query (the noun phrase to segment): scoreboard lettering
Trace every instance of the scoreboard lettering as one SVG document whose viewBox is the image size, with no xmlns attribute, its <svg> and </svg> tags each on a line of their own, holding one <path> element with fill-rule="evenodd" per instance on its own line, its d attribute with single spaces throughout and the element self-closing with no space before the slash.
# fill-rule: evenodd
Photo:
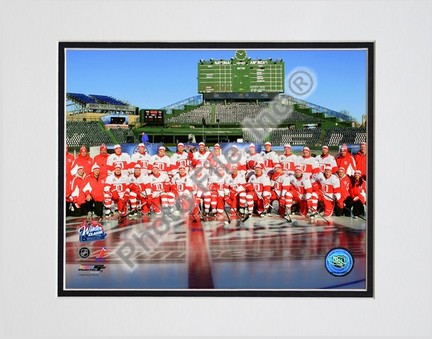
<svg viewBox="0 0 432 339">
<path fill-rule="evenodd" d="M 163 126 L 164 122 L 165 110 L 157 109 L 142 109 L 141 112 L 142 120 L 148 125 L 159 126 Z"/>
<path fill-rule="evenodd" d="M 284 93 L 284 64 L 282 60 L 252 60 L 248 58 L 245 51 L 239 50 L 231 60 L 215 60 L 211 59 L 208 61 L 201 60 L 198 64 L 198 93 L 250 93 L 257 92 L 280 93 Z"/>
</svg>

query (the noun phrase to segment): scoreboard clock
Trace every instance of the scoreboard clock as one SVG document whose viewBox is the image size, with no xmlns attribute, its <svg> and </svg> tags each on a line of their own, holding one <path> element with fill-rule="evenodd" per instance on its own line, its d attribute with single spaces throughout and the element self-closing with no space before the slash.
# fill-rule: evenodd
<svg viewBox="0 0 432 339">
<path fill-rule="evenodd" d="M 203 94 L 208 93 L 284 93 L 284 64 L 282 60 L 263 59 L 253 60 L 248 56 L 246 50 L 237 50 L 231 60 L 218 60 L 212 59 L 208 60 L 200 60 L 198 64 L 198 92 Z"/>
<path fill-rule="evenodd" d="M 164 122 L 165 110 L 157 109 L 143 109 L 142 111 L 141 109 L 143 120 L 147 125 L 158 126 L 163 126 Z"/>
</svg>

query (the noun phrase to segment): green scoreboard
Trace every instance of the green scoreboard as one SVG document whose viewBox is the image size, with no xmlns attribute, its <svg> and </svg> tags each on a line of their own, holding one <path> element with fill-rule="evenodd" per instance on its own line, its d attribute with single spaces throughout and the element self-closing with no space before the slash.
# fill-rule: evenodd
<svg viewBox="0 0 432 339">
<path fill-rule="evenodd" d="M 198 93 L 205 93 L 284 93 L 284 64 L 282 60 L 263 59 L 253 60 L 247 57 L 246 51 L 242 50 L 235 51 L 235 57 L 230 60 L 217 60 L 211 59 L 208 61 L 200 60 L 198 64 Z"/>
</svg>

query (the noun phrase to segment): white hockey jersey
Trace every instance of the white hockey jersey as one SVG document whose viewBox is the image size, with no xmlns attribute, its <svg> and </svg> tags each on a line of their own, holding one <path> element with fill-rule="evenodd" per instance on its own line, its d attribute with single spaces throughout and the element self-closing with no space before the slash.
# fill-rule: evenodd
<svg viewBox="0 0 432 339">
<path fill-rule="evenodd" d="M 130 178 L 130 182 L 131 188 L 135 184 L 139 191 L 140 192 L 144 192 L 148 186 L 150 178 L 146 173 L 142 172 L 140 176 L 138 177 L 136 177 L 133 175 L 128 178 Z"/>
<path fill-rule="evenodd" d="M 332 175 L 328 178 L 325 178 L 325 177 L 323 173 L 319 173 L 319 174 L 315 176 L 315 180 L 318 185 L 317 189 L 319 190 L 326 200 L 330 200 L 331 201 L 335 199 L 338 200 L 341 198 L 340 187 L 340 180 L 336 175 Z"/>
<path fill-rule="evenodd" d="M 173 175 L 177 173 L 180 166 L 184 166 L 186 171 L 186 173 L 188 173 L 190 169 L 190 160 L 187 152 L 175 152 L 171 157 L 171 163 L 170 168 L 172 176 Z"/>
<path fill-rule="evenodd" d="M 151 166 L 153 167 L 157 167 L 161 173 L 163 173 L 167 174 L 170 170 L 171 163 L 171 159 L 166 155 L 165 155 L 161 157 L 157 154 L 151 156 L 150 161 Z"/>
<path fill-rule="evenodd" d="M 232 175 L 227 175 L 226 178 L 225 183 L 226 187 L 230 189 L 239 193 L 243 191 L 245 191 L 245 187 L 246 181 L 245 176 L 241 173 L 239 171 L 235 177 Z"/>
<path fill-rule="evenodd" d="M 263 166 L 264 166 L 264 160 L 261 154 L 257 153 L 254 153 L 253 155 L 249 153 L 247 153 L 245 157 L 246 165 L 246 170 L 254 170 L 255 166 L 259 164 Z"/>
<path fill-rule="evenodd" d="M 314 175 L 320 173 L 318 161 L 313 157 L 305 157 L 301 156 L 299 157 L 298 158 L 298 163 L 301 167 L 303 171 L 303 173 L 307 175 L 308 177 L 312 177 Z"/>
<path fill-rule="evenodd" d="M 210 153 L 209 151 L 202 153 L 198 151 L 199 152 L 194 152 L 192 158 L 192 163 L 193 167 L 195 167 L 199 164 L 200 164 L 205 168 L 209 168 L 210 166 L 209 161 L 208 163 L 207 159 Z"/>
<path fill-rule="evenodd" d="M 267 173 L 268 172 L 271 170 L 273 170 L 274 166 L 279 163 L 279 158 L 276 152 L 275 151 L 271 151 L 267 152 L 262 150 L 261 155 L 264 161 L 264 169 Z"/>
<path fill-rule="evenodd" d="M 219 195 L 219 196 L 223 196 L 229 194 L 229 191 L 226 186 L 225 183 L 228 177 L 227 173 L 219 177 L 219 175 L 215 173 L 210 177 L 209 182 L 209 188 L 213 191 L 217 191 Z"/>
<path fill-rule="evenodd" d="M 113 173 L 114 169 L 117 164 L 121 164 L 120 165 L 122 169 L 122 174 L 128 175 L 126 174 L 128 174 L 131 167 L 131 159 L 130 155 L 126 153 L 122 153 L 118 155 L 114 153 L 108 156 L 107 162 L 108 174 Z"/>
<path fill-rule="evenodd" d="M 298 164 L 298 157 L 295 155 L 293 154 L 289 155 L 283 154 L 279 156 L 279 160 L 283 170 L 285 174 L 293 175 L 295 171 L 295 166 L 299 165 Z"/>
<path fill-rule="evenodd" d="M 152 168 L 151 163 L 151 156 L 147 153 L 141 154 L 143 153 L 136 152 L 138 153 L 134 153 L 131 158 L 131 166 L 132 168 L 137 164 L 141 165 L 142 169 L 147 173 L 150 173 Z"/>
<path fill-rule="evenodd" d="M 193 185 L 194 185 L 190 177 L 186 173 L 183 177 L 178 173 L 176 174 L 175 174 L 171 180 L 172 184 L 174 185 L 176 190 L 181 194 L 186 192 L 188 193 L 192 193 L 194 189 L 193 190 Z"/>
<path fill-rule="evenodd" d="M 261 194 L 265 191 L 266 191 L 270 192 L 271 184 L 269 177 L 265 174 L 264 173 L 259 176 L 257 176 L 254 172 L 250 177 L 247 183 L 251 183 L 256 193 Z"/>
<path fill-rule="evenodd" d="M 323 155 L 319 155 L 315 158 L 318 162 L 320 171 L 323 172 L 324 172 L 326 166 L 330 165 L 332 168 L 332 172 L 333 174 L 336 173 L 337 169 L 338 169 L 337 164 L 335 159 L 332 155 L 328 154 L 324 157 L 321 156 Z"/>
<path fill-rule="evenodd" d="M 170 186 L 170 182 L 169 178 L 167 174 L 163 172 L 160 172 L 158 176 L 153 175 L 155 174 L 149 176 L 148 182 L 148 186 L 146 190 L 147 195 L 152 194 L 153 198 L 159 197 L 161 193 L 165 192 L 166 186 Z"/>
<path fill-rule="evenodd" d="M 129 193 L 130 191 L 130 179 L 128 175 L 122 173 L 118 178 L 116 175 L 112 174 L 108 176 L 105 182 L 104 191 L 106 192 L 110 192 L 117 191 L 121 199 L 123 197 L 125 193 Z"/>
</svg>

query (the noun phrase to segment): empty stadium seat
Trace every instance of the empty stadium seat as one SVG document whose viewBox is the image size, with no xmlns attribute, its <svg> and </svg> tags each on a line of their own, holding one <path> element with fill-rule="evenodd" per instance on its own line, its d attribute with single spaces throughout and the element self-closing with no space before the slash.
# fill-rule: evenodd
<svg viewBox="0 0 432 339">
<path fill-rule="evenodd" d="M 349 128 L 340 128 L 330 129 L 326 131 L 326 134 L 323 140 L 323 144 L 330 146 L 338 146 L 344 143 L 349 144 L 358 144 L 361 142 L 367 142 L 367 137 L 366 128 L 362 127 L 363 128 L 355 128 L 357 129 Z"/>
<path fill-rule="evenodd" d="M 100 95 L 90 94 L 90 97 L 94 98 L 100 102 L 103 103 L 115 105 L 127 105 L 127 104 L 114 98 L 104 95 Z"/>
<path fill-rule="evenodd" d="M 211 109 L 212 109 L 210 105 L 204 105 L 190 111 L 180 114 L 179 116 L 171 117 L 166 116 L 166 123 L 184 123 L 197 124 L 201 124 L 202 120 L 202 118 L 205 118 L 206 122 L 210 124 L 211 114 Z"/>
<path fill-rule="evenodd" d="M 101 130 L 101 129 L 97 122 L 67 122 L 66 127 L 66 141 L 67 145 L 73 147 L 80 146 L 83 144 L 87 146 L 87 147 L 99 145 L 103 143 L 108 144 L 112 142 L 111 139 L 107 133 Z"/>
</svg>

